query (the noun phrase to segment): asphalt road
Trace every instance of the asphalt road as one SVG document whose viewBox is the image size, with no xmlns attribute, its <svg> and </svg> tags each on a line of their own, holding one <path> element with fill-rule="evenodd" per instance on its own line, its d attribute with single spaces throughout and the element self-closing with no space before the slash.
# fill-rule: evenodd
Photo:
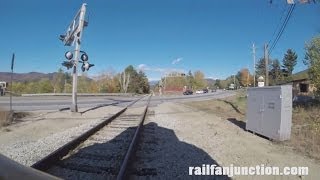
<svg viewBox="0 0 320 180">
<path fill-rule="evenodd" d="M 70 107 L 71 101 L 71 96 L 34 96 L 32 97 L 13 97 L 13 102 L 12 106 L 14 111 L 23 111 L 46 110 L 57 110 Z M 216 92 L 203 94 L 187 95 L 163 96 L 153 96 L 151 100 L 151 106 L 155 106 L 158 104 L 165 102 L 176 102 L 197 101 L 213 99 L 226 97 L 235 93 L 231 91 L 218 91 Z M 94 96 L 84 96 L 86 97 L 78 96 L 78 108 L 88 108 L 97 106 L 102 105 L 107 105 L 111 104 L 121 106 L 125 106 L 130 102 L 139 97 L 131 97 L 109 96 L 96 97 Z M 9 109 L 10 97 L 0 97 L 0 108 L 5 109 Z"/>
</svg>

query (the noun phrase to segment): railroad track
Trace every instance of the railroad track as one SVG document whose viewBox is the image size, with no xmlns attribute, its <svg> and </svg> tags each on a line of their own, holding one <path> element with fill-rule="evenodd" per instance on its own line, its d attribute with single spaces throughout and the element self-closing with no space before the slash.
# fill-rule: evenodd
<svg viewBox="0 0 320 180">
<path fill-rule="evenodd" d="M 32 165 L 31 167 L 64 179 L 116 179 L 118 180 L 126 178 L 126 171 L 138 140 L 139 133 L 143 126 L 144 120 L 146 116 L 151 96 L 146 96 L 133 102 L 123 109 L 81 135 L 77 138 L 63 146 L 46 157 Z M 146 105 L 142 107 L 134 107 L 133 105 L 145 98 L 147 98 Z"/>
</svg>

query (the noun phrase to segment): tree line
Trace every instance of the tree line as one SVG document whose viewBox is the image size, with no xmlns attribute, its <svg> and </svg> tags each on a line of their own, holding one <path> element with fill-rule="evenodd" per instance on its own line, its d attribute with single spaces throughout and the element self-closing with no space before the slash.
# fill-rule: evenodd
<svg viewBox="0 0 320 180">
<path fill-rule="evenodd" d="M 203 89 L 210 85 L 208 83 L 205 78 L 205 74 L 199 70 L 192 72 L 190 69 L 187 74 L 177 72 L 173 72 L 166 74 L 166 76 L 161 78 L 160 82 L 155 86 L 160 87 L 158 86 L 163 87 L 165 91 L 181 91 L 185 88 L 195 90 L 199 89 Z"/>
<path fill-rule="evenodd" d="M 293 72 L 298 60 L 298 56 L 293 49 L 288 49 L 284 55 L 281 62 L 276 58 L 268 58 L 268 66 L 269 85 L 278 85 L 293 82 L 294 78 Z M 215 86 L 219 88 L 226 89 L 230 86 L 229 85 L 234 83 L 236 87 L 248 87 L 253 86 L 254 80 L 257 87 L 258 77 L 261 76 L 265 78 L 266 72 L 266 64 L 264 58 L 260 58 L 257 62 L 255 66 L 256 70 L 254 79 L 248 68 L 243 68 L 233 75 L 230 76 L 223 80 L 216 79 Z M 307 66 L 309 79 L 316 89 L 316 94 L 320 94 L 320 37 L 319 35 L 312 38 L 310 42 L 306 43 L 305 48 L 305 56 L 303 59 L 303 63 Z"/>
<path fill-rule="evenodd" d="M 93 79 L 89 78 L 84 72 L 81 76 L 78 76 L 78 93 L 117 93 L 121 92 L 126 93 L 136 93 L 140 94 L 149 93 L 150 89 L 148 79 L 143 71 L 139 71 L 135 69 L 132 65 L 128 65 L 123 72 L 117 73 L 111 71 L 102 73 L 97 77 Z M 72 93 L 72 77 L 70 73 L 64 71 L 60 68 L 54 75 L 52 79 L 46 78 L 40 80 L 34 81 L 17 82 L 13 82 L 12 86 L 13 92 L 17 94 L 32 93 Z M 127 87 L 125 88 L 122 83 L 121 78 L 125 74 L 127 82 L 126 83 Z"/>
</svg>

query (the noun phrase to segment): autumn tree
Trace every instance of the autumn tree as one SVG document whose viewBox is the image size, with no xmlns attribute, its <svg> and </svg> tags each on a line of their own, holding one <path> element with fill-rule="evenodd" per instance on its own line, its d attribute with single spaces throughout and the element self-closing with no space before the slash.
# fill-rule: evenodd
<svg viewBox="0 0 320 180">
<path fill-rule="evenodd" d="M 201 89 L 207 87 L 207 83 L 204 77 L 205 77 L 203 72 L 202 72 L 198 70 L 199 71 L 195 71 L 194 74 L 194 87 L 197 89 Z"/>
<path fill-rule="evenodd" d="M 187 84 L 188 88 L 192 89 L 194 85 L 194 77 L 191 70 L 190 69 L 186 77 Z"/>
<path fill-rule="evenodd" d="M 78 93 L 89 93 L 90 81 L 93 81 L 89 79 L 86 74 L 83 73 L 82 75 L 78 77 L 78 81 L 77 90 Z"/>
<path fill-rule="evenodd" d="M 123 71 L 123 72 L 119 74 L 119 81 L 121 92 L 126 93 L 127 93 L 128 86 L 130 81 L 130 73 L 126 73 L 126 71 Z"/>
<path fill-rule="evenodd" d="M 312 83 L 313 83 L 317 90 L 316 94 L 320 95 L 320 36 L 315 36 L 310 42 L 306 44 L 306 48 L 305 46 L 306 52 L 305 57 L 304 64 L 308 65 L 309 70 L 308 71 Z"/>
<path fill-rule="evenodd" d="M 242 69 L 238 72 L 238 75 L 237 75 L 240 86 L 246 87 L 249 86 L 250 83 L 251 85 L 252 77 L 250 74 L 249 70 L 246 68 L 244 68 Z"/>
<path fill-rule="evenodd" d="M 187 83 L 188 85 L 187 81 L 186 76 L 183 76 L 182 73 L 178 72 L 170 72 L 172 73 L 168 73 L 165 78 L 162 78 L 162 82 L 164 82 L 164 86 L 166 91 L 169 90 L 170 92 L 170 90 L 174 91 L 178 91 L 182 90 L 184 86 L 188 86 Z"/>
<path fill-rule="evenodd" d="M 53 77 L 51 81 L 51 84 L 53 88 L 53 93 L 60 93 L 64 90 L 65 80 L 65 76 L 63 70 L 60 68 L 59 68 L 57 73 L 54 73 Z"/>
<path fill-rule="evenodd" d="M 104 72 L 100 74 L 97 78 L 97 80 L 98 92 L 105 93 L 116 93 L 120 92 L 119 76 L 119 74 L 116 74 L 116 73 L 111 67 Z"/>
</svg>

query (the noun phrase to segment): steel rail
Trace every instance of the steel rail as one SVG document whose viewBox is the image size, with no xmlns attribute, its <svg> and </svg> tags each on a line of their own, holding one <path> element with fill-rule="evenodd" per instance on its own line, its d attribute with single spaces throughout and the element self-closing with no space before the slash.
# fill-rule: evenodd
<svg viewBox="0 0 320 180">
<path fill-rule="evenodd" d="M 138 126 L 135 132 L 129 147 L 127 151 L 124 159 L 120 168 L 120 170 L 117 176 L 117 180 L 121 180 L 125 179 L 126 173 L 126 172 L 130 158 L 131 158 L 134 152 L 134 147 L 136 146 L 139 134 L 141 129 L 142 129 L 144 122 L 148 110 L 149 102 L 150 104 L 151 95 L 150 95 L 148 100 L 147 105 L 142 116 Z"/>
<path fill-rule="evenodd" d="M 81 135 L 64 145 L 48 155 L 31 166 L 33 168 L 38 170 L 45 171 L 51 167 L 53 163 L 57 162 L 80 144 L 102 128 L 108 124 L 127 110 L 127 108 L 131 106 L 146 96 L 144 96 L 135 100 L 124 108 L 109 118 L 100 123 L 96 126 L 90 129 Z"/>
</svg>

